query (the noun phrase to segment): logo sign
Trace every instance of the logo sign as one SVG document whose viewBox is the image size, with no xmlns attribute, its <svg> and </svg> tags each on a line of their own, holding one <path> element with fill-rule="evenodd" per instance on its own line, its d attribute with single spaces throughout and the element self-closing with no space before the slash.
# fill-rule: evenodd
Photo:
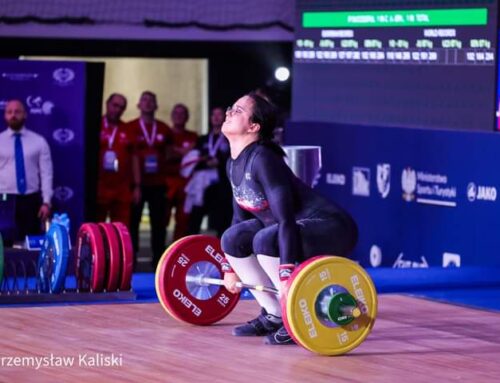
<svg viewBox="0 0 500 383">
<path fill-rule="evenodd" d="M 71 199 L 74 195 L 74 191 L 70 187 L 64 186 L 59 186 L 54 189 L 54 197 L 58 200 L 62 202 L 65 202 Z"/>
<path fill-rule="evenodd" d="M 444 268 L 451 267 L 460 267 L 461 265 L 461 256 L 458 254 L 454 253 L 444 252 L 442 258 L 442 265 Z"/>
<path fill-rule="evenodd" d="M 52 135 L 53 139 L 57 142 L 61 144 L 66 144 L 70 142 L 74 139 L 75 135 L 74 131 L 70 129 L 65 128 L 61 128 L 55 130 Z"/>
<path fill-rule="evenodd" d="M 477 193 L 477 188 L 475 184 L 476 183 L 470 182 L 467 187 L 467 197 L 470 202 L 471 202 L 475 201 Z"/>
<path fill-rule="evenodd" d="M 470 202 L 473 202 L 477 200 L 488 201 L 492 202 L 496 201 L 497 197 L 497 189 L 493 186 L 489 186 L 477 185 L 473 182 L 470 182 L 467 186 L 467 197 Z"/>
<path fill-rule="evenodd" d="M 403 170 L 401 179 L 401 183 L 403 192 L 403 199 L 407 201 L 411 201 L 415 198 L 415 194 L 417 182 L 416 171 L 408 167 Z"/>
<path fill-rule="evenodd" d="M 59 68 L 53 71 L 53 77 L 57 84 L 63 86 L 70 85 L 74 79 L 75 77 L 75 73 L 72 69 L 68 68 Z"/>
<path fill-rule="evenodd" d="M 377 188 L 382 198 L 386 198 L 389 194 L 390 190 L 391 168 L 390 164 L 387 164 L 377 164 L 377 175 L 376 179 L 377 181 Z"/>
<path fill-rule="evenodd" d="M 401 252 L 394 263 L 393 268 L 428 268 L 429 266 L 427 261 L 424 256 L 421 256 L 421 262 L 413 261 L 404 259 L 404 254 L 402 253 Z"/>
<path fill-rule="evenodd" d="M 334 173 L 326 173 L 326 182 L 327 184 L 343 186 L 346 184 L 346 177 L 344 174 Z"/>
<path fill-rule="evenodd" d="M 372 267 L 377 267 L 381 265 L 382 261 L 382 252 L 380 248 L 376 245 L 372 245 L 372 247 L 370 249 L 370 263 Z"/>
<path fill-rule="evenodd" d="M 370 169 L 362 167 L 354 167 L 352 175 L 353 175 L 353 179 L 352 194 L 354 195 L 367 197 L 370 196 Z"/>
<path fill-rule="evenodd" d="M 29 109 L 29 114 L 40 115 L 48 115 L 52 114 L 52 110 L 55 106 L 53 102 L 49 101 L 48 100 L 44 101 L 41 96 L 35 96 L 31 95 L 26 98 L 26 103 Z"/>
<path fill-rule="evenodd" d="M 7 72 L 3 72 L 2 74 L 2 78 L 5 78 L 9 80 L 16 81 L 27 81 L 37 79 L 39 75 L 38 73 L 23 73 Z"/>
</svg>

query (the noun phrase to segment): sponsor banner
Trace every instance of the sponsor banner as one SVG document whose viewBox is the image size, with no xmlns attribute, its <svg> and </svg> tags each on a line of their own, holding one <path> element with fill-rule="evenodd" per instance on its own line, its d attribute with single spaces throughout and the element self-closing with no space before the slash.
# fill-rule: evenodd
<svg viewBox="0 0 500 383">
<path fill-rule="evenodd" d="M 5 127 L 3 120 L 3 112 L 7 101 L 14 98 L 23 101 L 27 109 L 27 116 L 26 127 L 44 136 L 50 146 L 54 170 L 54 196 L 52 201 L 55 212 L 66 212 L 71 218 L 74 228 L 78 228 L 84 217 L 84 147 L 85 75 L 85 63 L 79 62 L 0 60 L 0 112 L 2 116 L 2 131 Z"/>
<path fill-rule="evenodd" d="M 403 199 L 408 202 L 414 201 L 418 203 L 440 206 L 457 207 L 457 187 L 449 185 L 448 179 L 447 175 L 441 174 L 435 174 L 424 171 L 417 171 L 409 167 L 403 169 L 401 177 L 401 185 L 403 192 Z"/>
<path fill-rule="evenodd" d="M 437 267 L 500 266 L 500 199 L 497 194 L 500 187 L 500 172 L 493 171 L 500 149 L 500 134 L 496 133 L 389 128 L 321 123 L 306 123 L 294 122 L 287 126 L 286 145 L 322 145 L 322 157 L 325 174 L 316 187 L 320 193 L 343 206 L 352 214 L 358 225 L 360 234 L 358 244 L 352 255 L 362 266 L 399 268 L 408 267 Z"/>
<path fill-rule="evenodd" d="M 382 198 L 387 198 L 390 192 L 391 184 L 391 165 L 386 163 L 377 164 L 377 188 L 379 193 Z"/>
<path fill-rule="evenodd" d="M 366 167 L 353 167 L 352 172 L 352 194 L 356 196 L 360 196 L 369 197 L 370 195 L 370 169 Z"/>
</svg>

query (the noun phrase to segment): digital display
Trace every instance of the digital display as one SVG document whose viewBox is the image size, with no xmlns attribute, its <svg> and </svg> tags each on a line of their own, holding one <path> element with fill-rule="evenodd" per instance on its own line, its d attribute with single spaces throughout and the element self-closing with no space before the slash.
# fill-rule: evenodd
<svg viewBox="0 0 500 383">
<path fill-rule="evenodd" d="M 368 125 L 425 128 L 479 130 L 491 131 L 495 125 L 496 101 L 497 2 L 492 0 L 438 1 L 421 0 L 404 1 L 359 0 L 348 1 L 334 0 L 297 1 L 296 29 L 294 47 L 294 69 L 292 118 L 296 121 L 338 122 Z"/>
</svg>

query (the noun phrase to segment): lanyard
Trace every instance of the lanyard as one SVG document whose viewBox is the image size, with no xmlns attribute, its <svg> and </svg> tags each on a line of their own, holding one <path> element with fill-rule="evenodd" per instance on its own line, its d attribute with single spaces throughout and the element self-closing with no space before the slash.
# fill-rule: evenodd
<svg viewBox="0 0 500 383">
<path fill-rule="evenodd" d="M 113 145 L 116 135 L 118 128 L 115 124 L 114 127 L 114 128 L 112 133 L 108 139 L 108 145 L 109 149 L 111 149 Z M 109 126 L 109 123 L 106 117 L 103 118 L 104 125 L 106 130 L 108 130 Z"/>
<path fill-rule="evenodd" d="M 157 131 L 157 127 L 156 120 L 154 120 L 153 125 L 152 132 L 151 136 L 149 136 L 144 122 L 141 118 L 140 121 L 140 123 L 142 131 L 147 143 L 150 147 L 152 147 L 154 143 Z"/>
<path fill-rule="evenodd" d="M 209 137 L 208 144 L 209 156 L 211 157 L 215 157 L 216 154 L 221 144 L 222 144 L 223 136 L 220 132 L 219 135 L 219 136 L 215 144 L 215 146 L 213 142 L 213 136 L 215 136 L 211 133 L 210 133 L 208 139 Z"/>
</svg>

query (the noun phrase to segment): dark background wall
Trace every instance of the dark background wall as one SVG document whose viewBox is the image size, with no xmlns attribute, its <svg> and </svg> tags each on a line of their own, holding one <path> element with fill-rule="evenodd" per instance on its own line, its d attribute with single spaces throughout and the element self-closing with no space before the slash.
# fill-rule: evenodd
<svg viewBox="0 0 500 383">
<path fill-rule="evenodd" d="M 259 87 L 270 85 L 275 91 L 275 97 L 280 106 L 287 110 L 290 106 L 290 88 L 288 84 L 276 86 L 272 83 L 275 68 L 282 65 L 292 68 L 292 42 L 212 42 L 198 41 L 194 42 L 176 41 L 151 41 L 55 39 L 2 38 L 0 42 L 0 58 L 17 58 L 23 55 L 93 57 L 187 58 L 206 58 L 209 62 L 209 107 L 218 106 L 227 106 L 244 93 Z"/>
</svg>

